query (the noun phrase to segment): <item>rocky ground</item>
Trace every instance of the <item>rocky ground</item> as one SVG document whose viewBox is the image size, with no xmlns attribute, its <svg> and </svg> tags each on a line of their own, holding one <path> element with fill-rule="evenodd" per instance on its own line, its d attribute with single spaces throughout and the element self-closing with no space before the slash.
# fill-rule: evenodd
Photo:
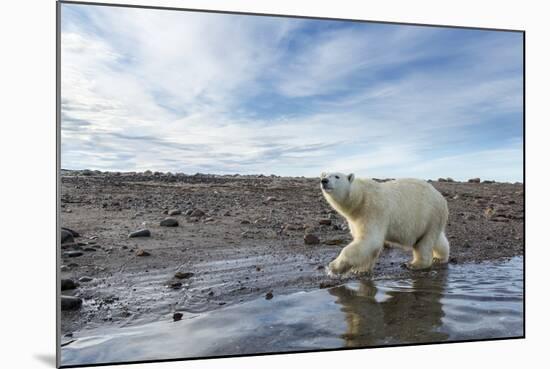
<svg viewBox="0 0 550 369">
<path fill-rule="evenodd" d="M 275 295 L 334 286 L 345 280 L 328 277 L 323 269 L 351 239 L 343 219 L 328 206 L 323 198 L 316 178 L 261 176 L 227 176 L 150 173 L 104 173 L 86 170 L 82 171 L 61 171 L 61 226 L 66 228 L 62 233 L 60 274 L 62 281 L 62 334 L 68 338 L 74 330 L 105 325 L 121 326 L 165 319 L 179 320 L 186 314 L 207 311 L 261 297 L 269 299 Z M 524 209 L 524 185 L 474 180 L 466 183 L 440 179 L 431 183 L 448 199 L 450 216 L 447 232 L 451 247 L 451 263 L 476 262 L 506 258 L 523 254 Z M 394 278 L 414 273 L 400 266 L 411 257 L 410 251 L 386 247 L 374 271 L 374 278 Z"/>
</svg>

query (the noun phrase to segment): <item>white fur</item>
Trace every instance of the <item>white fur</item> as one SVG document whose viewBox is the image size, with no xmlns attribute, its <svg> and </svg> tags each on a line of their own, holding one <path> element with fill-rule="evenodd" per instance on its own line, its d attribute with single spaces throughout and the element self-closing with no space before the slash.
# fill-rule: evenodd
<svg viewBox="0 0 550 369">
<path fill-rule="evenodd" d="M 348 175 L 341 173 L 322 173 L 321 180 L 326 182 L 321 184 L 322 193 L 329 204 L 347 220 L 354 240 L 343 249 L 337 258 L 329 264 L 329 273 L 340 274 L 350 271 L 357 272 L 371 272 L 385 241 L 412 247 L 413 259 L 408 265 L 413 269 L 422 269 L 429 268 L 434 260 L 441 263 L 447 263 L 449 256 L 449 244 L 445 235 L 445 228 L 448 217 L 448 209 L 446 200 L 435 188 L 425 181 L 414 179 L 401 179 L 381 183 L 368 179 L 356 179 L 353 174 Z"/>
</svg>

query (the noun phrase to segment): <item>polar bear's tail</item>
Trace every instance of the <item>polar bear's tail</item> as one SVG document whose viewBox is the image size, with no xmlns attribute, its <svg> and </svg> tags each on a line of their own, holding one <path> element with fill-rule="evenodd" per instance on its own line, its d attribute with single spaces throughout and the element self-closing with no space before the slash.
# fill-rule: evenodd
<svg viewBox="0 0 550 369">
<path fill-rule="evenodd" d="M 433 251 L 433 258 L 438 260 L 441 263 L 447 263 L 449 258 L 449 254 L 450 248 L 449 243 L 446 237 L 444 232 L 442 231 L 439 236 L 434 246 Z"/>
</svg>

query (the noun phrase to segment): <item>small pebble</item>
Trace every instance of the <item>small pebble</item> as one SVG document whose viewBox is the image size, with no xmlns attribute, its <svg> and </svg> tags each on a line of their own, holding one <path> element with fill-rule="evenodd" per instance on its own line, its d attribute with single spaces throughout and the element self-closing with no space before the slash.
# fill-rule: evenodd
<svg viewBox="0 0 550 369">
<path fill-rule="evenodd" d="M 190 214 L 190 216 L 195 217 L 201 217 L 205 215 L 205 212 L 199 209 L 197 209 L 193 210 Z"/>
<path fill-rule="evenodd" d="M 169 227 L 177 227 L 179 224 L 176 218 L 166 218 L 160 222 L 160 226 Z"/>
<path fill-rule="evenodd" d="M 149 237 L 151 236 L 151 232 L 147 229 L 143 229 L 136 231 L 129 234 L 128 236 L 129 238 L 140 237 Z"/>
<path fill-rule="evenodd" d="M 176 272 L 174 276 L 175 278 L 182 279 L 186 279 L 191 278 L 194 274 L 195 273 L 187 272 Z"/>
<path fill-rule="evenodd" d="M 312 245 L 319 244 L 320 242 L 319 238 L 313 234 L 306 234 L 304 237 L 304 243 L 307 245 Z"/>
<path fill-rule="evenodd" d="M 173 282 L 169 284 L 172 289 L 178 289 L 182 287 L 182 283 L 180 282 Z"/>
<path fill-rule="evenodd" d="M 149 252 L 142 249 L 138 249 L 136 252 L 136 256 L 150 256 L 151 254 Z"/>
</svg>

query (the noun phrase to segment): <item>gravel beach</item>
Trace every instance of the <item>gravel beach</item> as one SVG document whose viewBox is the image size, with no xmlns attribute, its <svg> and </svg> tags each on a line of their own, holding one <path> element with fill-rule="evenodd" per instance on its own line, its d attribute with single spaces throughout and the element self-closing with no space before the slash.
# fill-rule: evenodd
<svg viewBox="0 0 550 369">
<path fill-rule="evenodd" d="M 333 211 L 322 197 L 318 178 L 229 175 L 223 176 L 202 174 L 190 175 L 153 172 L 125 173 L 61 170 L 61 244 L 60 277 L 63 281 L 61 326 L 63 336 L 82 329 L 103 326 L 125 326 L 160 320 L 179 320 L 187 313 L 199 313 L 262 297 L 266 298 L 298 291 L 330 287 L 359 277 L 330 278 L 323 269 L 352 238 L 343 219 Z M 468 263 L 504 259 L 524 254 L 524 188 L 522 183 L 498 183 L 476 179 L 463 183 L 442 178 L 431 182 L 447 199 L 450 212 L 447 234 L 451 245 L 451 263 Z M 374 279 L 393 278 L 413 272 L 400 266 L 411 258 L 411 252 L 389 246 L 384 249 L 374 271 Z"/>
</svg>

